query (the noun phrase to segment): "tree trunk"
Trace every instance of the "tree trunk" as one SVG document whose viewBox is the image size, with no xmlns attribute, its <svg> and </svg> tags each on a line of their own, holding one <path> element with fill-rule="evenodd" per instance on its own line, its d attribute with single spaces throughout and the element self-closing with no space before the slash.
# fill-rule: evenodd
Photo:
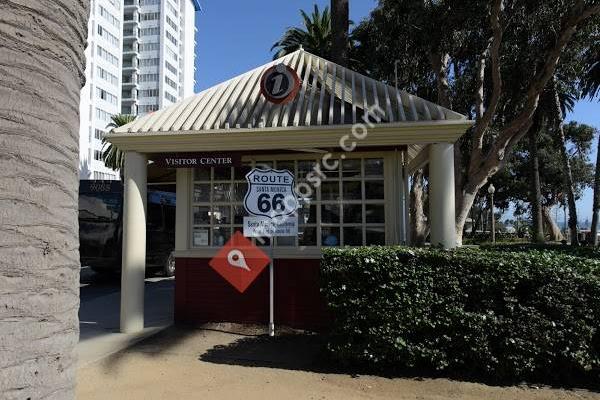
<svg viewBox="0 0 600 400">
<path fill-rule="evenodd" d="M 538 131 L 539 125 L 536 117 L 536 121 L 533 125 L 528 134 L 531 169 L 530 194 L 530 200 L 532 220 L 532 231 L 533 235 L 532 240 L 535 243 L 544 243 L 543 216 L 542 217 L 541 191 L 541 187 L 539 171 L 538 141 Z"/>
<path fill-rule="evenodd" d="M 554 100 L 554 107 L 555 121 L 557 133 L 557 138 L 560 144 L 564 173 L 564 184 L 567 195 L 567 203 L 569 211 L 569 219 L 568 223 L 571 239 L 571 245 L 575 246 L 579 246 L 578 228 L 577 213 L 572 174 L 569 156 L 563 126 L 563 116 L 555 80 L 554 76 L 551 84 Z"/>
<path fill-rule="evenodd" d="M 6 0 L 0 2 L 0 172 L 0 339 L 0 399 L 74 399 L 76 362 L 75 347 L 78 341 L 79 273 L 78 208 L 79 103 L 80 90 L 84 82 L 84 52 L 88 26 L 89 2 L 77 0 Z"/>
<path fill-rule="evenodd" d="M 331 0 L 331 18 L 332 40 L 332 49 L 331 60 L 336 63 L 343 66 L 347 66 L 348 60 L 348 47 L 349 41 L 348 37 L 349 25 L 349 7 L 348 0 Z"/>
<path fill-rule="evenodd" d="M 423 169 L 419 169 L 413 174 L 412 184 L 410 192 L 410 226 L 411 244 L 418 246 L 422 246 L 425 242 L 426 229 L 424 207 L 424 173 Z"/>
<path fill-rule="evenodd" d="M 545 226 L 546 226 L 550 236 L 550 241 L 558 242 L 563 240 L 564 238 L 560 229 L 556 222 L 552 217 L 551 212 L 551 207 L 542 207 L 542 213 Z"/>
<path fill-rule="evenodd" d="M 594 183 L 593 206 L 592 220 L 591 229 L 591 236 L 593 245 L 596 246 L 598 245 L 598 239 L 597 235 L 598 229 L 598 225 L 600 214 L 600 135 L 598 141 L 597 156 L 595 174 Z"/>
</svg>

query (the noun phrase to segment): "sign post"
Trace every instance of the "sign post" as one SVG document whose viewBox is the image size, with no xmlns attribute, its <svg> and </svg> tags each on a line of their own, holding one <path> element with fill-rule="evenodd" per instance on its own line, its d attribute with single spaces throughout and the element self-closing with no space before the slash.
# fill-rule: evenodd
<svg viewBox="0 0 600 400">
<path fill-rule="evenodd" d="M 244 218 L 244 236 L 261 238 L 268 237 L 270 241 L 269 245 L 270 249 L 269 254 L 270 259 L 269 270 L 269 336 L 274 336 L 274 242 L 275 238 L 281 236 L 296 236 L 298 232 L 298 220 L 297 216 L 298 202 L 294 186 L 294 176 L 289 170 L 260 169 L 255 168 L 246 175 L 248 189 L 244 199 L 244 207 L 249 216 Z"/>
</svg>

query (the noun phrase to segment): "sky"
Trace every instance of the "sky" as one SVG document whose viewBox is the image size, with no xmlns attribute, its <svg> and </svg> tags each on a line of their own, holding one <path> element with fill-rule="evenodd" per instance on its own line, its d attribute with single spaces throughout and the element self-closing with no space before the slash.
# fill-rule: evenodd
<svg viewBox="0 0 600 400">
<path fill-rule="evenodd" d="M 330 0 L 305 1 L 291 0 L 200 0 L 203 10 L 197 13 L 196 18 L 197 31 L 196 40 L 196 92 L 200 91 L 266 63 L 272 59 L 273 53 L 270 49 L 288 27 L 301 25 L 300 9 L 310 11 L 315 3 L 321 8 L 329 5 Z M 567 122 L 573 120 L 600 128 L 600 102 L 581 101 L 576 104 L 575 110 L 566 117 Z M 351 0 L 350 5 L 350 17 L 356 24 L 366 17 L 376 4 L 376 0 Z M 578 216 L 580 221 L 591 220 L 592 198 L 592 190 L 588 189 L 578 203 Z M 596 158 L 596 144 L 591 158 L 595 164 Z M 563 215 L 559 213 L 559 221 Z"/>
</svg>

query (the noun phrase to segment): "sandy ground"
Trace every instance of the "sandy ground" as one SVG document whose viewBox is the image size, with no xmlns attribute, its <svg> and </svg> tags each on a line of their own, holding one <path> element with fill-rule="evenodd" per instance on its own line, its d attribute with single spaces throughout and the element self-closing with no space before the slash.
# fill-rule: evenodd
<svg viewBox="0 0 600 400">
<path fill-rule="evenodd" d="M 379 377 L 330 373 L 319 368 L 315 361 L 320 343 L 314 336 L 285 335 L 272 339 L 247 333 L 241 335 L 239 329 L 229 326 L 217 326 L 207 330 L 186 330 L 171 328 L 128 349 L 81 368 L 78 373 L 77 399 L 209 399 L 213 400 L 296 399 L 419 399 L 423 400 L 444 399 L 521 399 L 600 399 L 600 394 L 582 390 L 562 390 L 546 388 L 510 387 L 497 387 L 439 379 L 422 380 L 398 378 L 391 379 Z"/>
</svg>

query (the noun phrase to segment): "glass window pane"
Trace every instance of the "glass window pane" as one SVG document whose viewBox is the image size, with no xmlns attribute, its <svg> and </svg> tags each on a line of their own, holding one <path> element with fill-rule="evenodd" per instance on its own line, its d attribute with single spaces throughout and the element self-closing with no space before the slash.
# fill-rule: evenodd
<svg viewBox="0 0 600 400">
<path fill-rule="evenodd" d="M 230 202 L 232 197 L 231 189 L 232 187 L 231 183 L 217 183 L 213 185 L 213 202 Z"/>
<path fill-rule="evenodd" d="M 360 181 L 345 181 L 342 183 L 343 189 L 343 200 L 362 200 L 362 186 Z"/>
<path fill-rule="evenodd" d="M 339 191 L 339 181 L 324 181 L 321 185 L 321 200 L 340 200 Z"/>
<path fill-rule="evenodd" d="M 192 243 L 193 247 L 208 246 L 209 246 L 210 243 L 209 238 L 209 228 L 207 227 L 205 228 L 194 228 L 192 238 Z"/>
<path fill-rule="evenodd" d="M 233 220 L 234 224 L 243 224 L 243 217 L 248 215 L 243 206 L 244 205 L 235 205 L 237 206 L 233 206 Z"/>
<path fill-rule="evenodd" d="M 234 179 L 237 180 L 246 180 L 245 176 L 252 168 L 249 164 L 245 164 L 240 167 L 235 167 L 234 170 Z"/>
<path fill-rule="evenodd" d="M 274 161 L 257 161 L 255 164 L 256 168 L 263 169 L 269 169 L 273 168 L 274 163 L 272 162 Z"/>
<path fill-rule="evenodd" d="M 339 205 L 331 204 L 325 204 L 321 206 L 321 223 L 340 223 L 340 209 Z"/>
<path fill-rule="evenodd" d="M 360 246 L 363 244 L 362 231 L 362 227 L 344 227 L 344 245 L 353 246 Z"/>
<path fill-rule="evenodd" d="M 296 183 L 295 191 L 298 197 L 301 198 L 301 201 L 308 201 L 316 199 L 316 188 L 312 185 L 305 181 L 297 182 L 296 180 L 295 185 Z"/>
<path fill-rule="evenodd" d="M 322 227 L 322 246 L 340 246 L 340 227 Z"/>
<path fill-rule="evenodd" d="M 195 225 L 208 225 L 210 224 L 210 220 L 209 207 L 207 206 L 196 206 L 194 207 L 193 208 L 193 220 Z"/>
<path fill-rule="evenodd" d="M 313 169 L 313 168 L 315 164 L 315 160 L 299 160 L 298 163 L 298 172 L 296 178 L 297 180 L 306 178 L 307 174 L 314 170 Z"/>
<path fill-rule="evenodd" d="M 362 204 L 347 204 L 343 206 L 344 211 L 344 215 L 343 217 L 344 223 L 362 223 Z"/>
<path fill-rule="evenodd" d="M 217 227 L 213 228 L 213 246 L 222 246 L 228 241 L 231 236 L 231 228 L 227 227 Z"/>
<path fill-rule="evenodd" d="M 270 246 L 270 240 L 272 240 L 268 237 L 257 237 L 255 243 L 257 246 L 262 247 L 266 247 Z M 266 249 L 265 251 L 267 251 Z"/>
<path fill-rule="evenodd" d="M 317 245 L 316 234 L 316 227 L 299 227 L 299 245 L 302 246 L 315 246 Z"/>
<path fill-rule="evenodd" d="M 339 178 L 339 167 L 340 161 L 338 160 L 330 159 L 326 159 L 325 162 L 321 162 L 320 168 L 323 173 L 326 177 L 326 179 L 335 179 Z"/>
<path fill-rule="evenodd" d="M 209 202 L 210 200 L 210 184 L 194 184 L 194 188 L 193 199 L 194 202 Z"/>
<path fill-rule="evenodd" d="M 198 169 L 194 169 L 194 180 L 199 181 L 210 181 L 210 175 L 211 169 L 209 168 L 196 168 Z"/>
<path fill-rule="evenodd" d="M 342 161 L 342 177 L 361 177 L 361 159 L 347 159 Z"/>
<path fill-rule="evenodd" d="M 383 159 L 379 158 L 375 159 L 365 159 L 365 177 L 383 177 L 384 172 L 383 169 Z"/>
<path fill-rule="evenodd" d="M 275 242 L 277 246 L 283 246 L 287 247 L 291 246 L 295 246 L 295 238 L 294 236 L 290 236 L 288 237 L 277 237 L 276 242 Z"/>
<path fill-rule="evenodd" d="M 385 245 L 385 231 L 384 227 L 378 227 L 374 228 L 369 226 L 366 230 L 366 245 Z"/>
<path fill-rule="evenodd" d="M 383 204 L 366 204 L 366 223 L 385 223 L 385 213 Z"/>
<path fill-rule="evenodd" d="M 213 220 L 214 224 L 218 224 L 220 225 L 227 224 L 231 224 L 231 206 L 213 206 L 212 211 Z"/>
<path fill-rule="evenodd" d="M 276 164 L 276 169 L 281 170 L 286 170 L 290 171 L 294 176 L 295 174 L 295 165 L 294 161 L 277 161 Z"/>
<path fill-rule="evenodd" d="M 243 201 L 244 198 L 247 191 L 247 182 L 237 182 L 239 183 L 234 183 L 234 197 L 233 201 L 237 201 L 239 202 Z"/>
<path fill-rule="evenodd" d="M 231 180 L 231 167 L 215 167 L 214 170 L 214 179 L 215 181 L 220 180 L 227 180 L 225 181 Z"/>
<path fill-rule="evenodd" d="M 384 199 L 384 183 L 383 179 L 378 181 L 365 181 L 365 189 L 366 199 L 375 199 L 380 200 Z"/>
<path fill-rule="evenodd" d="M 300 207 L 298 211 L 299 224 L 310 224 L 316 222 L 316 205 L 307 203 L 301 203 Z"/>
</svg>

